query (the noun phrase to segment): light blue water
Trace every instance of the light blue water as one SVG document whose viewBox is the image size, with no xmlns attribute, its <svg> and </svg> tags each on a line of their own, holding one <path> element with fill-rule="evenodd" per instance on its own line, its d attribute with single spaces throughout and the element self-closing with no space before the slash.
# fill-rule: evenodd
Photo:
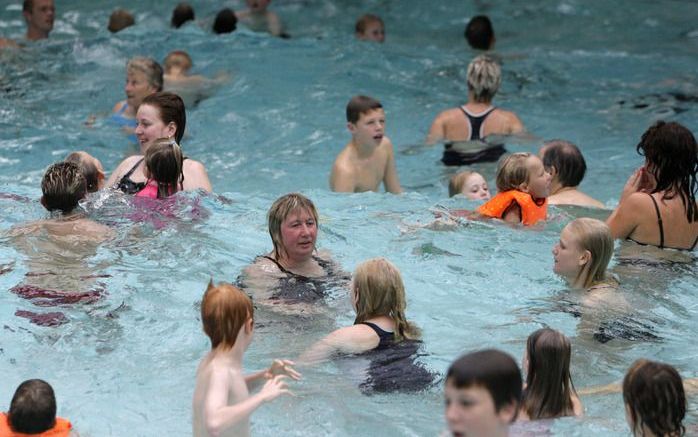
<svg viewBox="0 0 698 437">
<path fill-rule="evenodd" d="M 649 326 L 661 341 L 595 343 L 578 318 L 559 310 L 560 302 L 575 300 L 551 271 L 551 249 L 566 221 L 585 212 L 554 210 L 546 229 L 522 231 L 479 221 L 448 232 L 413 227 L 433 219 L 429 209 L 437 206 L 474 207 L 463 200 L 447 199 L 446 181 L 451 173 L 439 163 L 441 149 L 411 147 L 422 141 L 435 114 L 463 102 L 466 94 L 465 69 L 473 54 L 465 47 L 461 32 L 469 16 L 485 12 L 493 19 L 504 64 L 504 81 L 495 103 L 518 113 L 530 132 L 540 138 L 566 138 L 582 147 L 589 169 L 582 189 L 613 207 L 627 176 L 641 161 L 634 146 L 650 122 L 662 117 L 681 122 L 696 132 L 696 102 L 678 100 L 667 92 L 698 96 L 698 11 L 690 1 L 537 1 L 510 3 L 447 1 L 276 1 L 273 8 L 287 20 L 291 41 L 244 32 L 218 38 L 193 25 L 177 32 L 166 28 L 172 4 L 126 0 L 120 5 L 135 11 L 138 25 L 112 37 L 105 29 L 112 1 L 59 2 L 53 38 L 19 52 L 0 52 L 0 218 L 0 230 L 46 216 L 38 202 L 40 180 L 46 166 L 76 149 L 88 150 L 111 169 L 134 149 L 117 129 L 102 122 L 92 129 L 82 125 L 90 114 L 107 114 L 116 101 L 123 99 L 124 64 L 131 55 L 149 55 L 161 60 L 172 49 L 185 49 L 193 56 L 195 72 L 211 76 L 226 70 L 234 79 L 188 113 L 185 153 L 206 164 L 215 192 L 233 201 L 210 197 L 199 200 L 209 217 L 169 223 L 161 229 L 132 224 L 128 206 L 112 198 L 94 213 L 98 220 L 113 224 L 115 240 L 86 255 L 42 250 L 44 240 L 36 241 L 37 257 L 70 273 L 75 283 L 85 272 L 109 276 L 83 282 L 86 290 L 103 284 L 106 294 L 96 303 L 41 309 L 7 290 L 24 281 L 32 261 L 7 238 L 0 239 L 0 263 L 12 269 L 0 276 L 0 409 L 6 409 L 16 386 L 26 378 L 42 377 L 56 388 L 60 414 L 70 418 L 82 435 L 187 435 L 190 431 L 190 403 L 196 366 L 208 346 L 198 319 L 198 303 L 209 278 L 232 281 L 254 257 L 272 248 L 265 226 L 265 212 L 278 195 L 298 189 L 314 199 L 322 217 L 319 245 L 331 251 L 348 272 L 367 257 L 387 256 L 402 270 L 408 293 L 408 316 L 423 329 L 429 368 L 442 373 L 462 351 L 497 346 L 520 358 L 527 334 L 547 323 L 573 337 L 573 377 L 577 388 L 618 381 L 634 358 L 645 357 L 674 363 L 684 376 L 698 376 L 694 335 L 698 328 L 695 263 L 671 268 L 615 268 L 625 293 L 636 309 L 634 318 Z M 259 435 L 407 435 L 435 435 L 444 428 L 441 386 L 422 395 L 364 396 L 333 364 L 305 370 L 305 381 L 294 386 L 297 397 L 280 399 L 254 413 L 253 430 Z M 387 132 L 396 146 L 399 173 L 406 195 L 375 194 L 339 195 L 327 191 L 331 161 L 348 139 L 343 112 L 349 97 L 362 92 L 382 100 L 388 117 Z M 334 327 L 353 322 L 349 300 L 338 290 L 324 317 L 297 320 L 260 310 L 258 331 L 245 362 L 249 369 L 260 368 L 277 356 L 294 357 Z M 585 397 L 586 418 L 559 420 L 552 425 L 554 435 L 627 435 L 620 395 Z M 370 10 L 386 20 L 387 42 L 383 46 L 356 42 L 351 36 L 355 17 Z M 42 328 L 14 315 L 18 311 L 63 311 L 70 322 L 56 328 Z M 17 2 L 0 6 L 0 33 L 17 38 L 24 32 Z M 219 2 L 196 2 L 197 17 L 210 22 Z M 508 145 L 511 151 L 535 151 L 540 142 Z M 494 164 L 479 168 L 493 182 Z"/>
</svg>

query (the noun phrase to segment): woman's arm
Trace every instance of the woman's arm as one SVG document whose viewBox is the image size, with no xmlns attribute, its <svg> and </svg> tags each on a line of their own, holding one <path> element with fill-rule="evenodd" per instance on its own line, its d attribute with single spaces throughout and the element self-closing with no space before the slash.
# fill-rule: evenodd
<svg viewBox="0 0 698 437">
<path fill-rule="evenodd" d="M 203 164 L 197 161 L 188 159 L 184 161 L 184 166 L 183 170 L 184 174 L 184 181 L 183 183 L 185 191 L 192 191 L 202 189 L 207 192 L 212 192 L 212 187 L 206 170 Z"/>
</svg>

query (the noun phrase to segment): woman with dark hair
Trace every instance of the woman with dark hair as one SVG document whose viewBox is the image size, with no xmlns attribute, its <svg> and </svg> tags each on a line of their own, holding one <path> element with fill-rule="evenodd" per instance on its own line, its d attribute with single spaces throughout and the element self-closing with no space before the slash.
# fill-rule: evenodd
<svg viewBox="0 0 698 437">
<path fill-rule="evenodd" d="M 181 144 L 186 124 L 186 116 L 184 104 L 181 98 L 175 94 L 167 92 L 159 92 L 150 95 L 144 99 L 137 111 L 137 125 L 135 131 L 141 150 L 141 154 L 129 157 L 122 161 L 109 177 L 106 186 L 116 188 L 127 194 L 136 194 L 146 186 L 147 179 L 144 171 L 145 167 L 144 156 L 148 148 L 157 140 L 163 138 L 174 140 L 177 144 Z M 211 193 L 212 189 L 205 167 L 199 162 L 184 157 L 182 168 L 183 179 L 181 185 L 183 191 L 192 191 L 200 189 Z"/>
<path fill-rule="evenodd" d="M 581 416 L 583 412 L 583 407 L 576 393 L 570 374 L 571 346 L 569 339 L 561 332 L 548 328 L 544 328 L 536 331 L 529 336 L 523 362 L 523 369 L 526 374 L 525 385 L 519 418 L 526 420 L 548 419 L 567 416 Z"/>
<path fill-rule="evenodd" d="M 637 147 L 638 153 L 645 156 L 645 164 L 630 177 L 623 190 L 618 206 L 607 221 L 614 238 L 630 239 L 640 244 L 687 250 L 693 250 L 698 242 L 698 206 L 695 198 L 698 187 L 696 176 L 698 169 L 698 147 L 691 131 L 676 122 L 666 122 L 660 121 L 651 126 L 643 135 Z"/>
</svg>

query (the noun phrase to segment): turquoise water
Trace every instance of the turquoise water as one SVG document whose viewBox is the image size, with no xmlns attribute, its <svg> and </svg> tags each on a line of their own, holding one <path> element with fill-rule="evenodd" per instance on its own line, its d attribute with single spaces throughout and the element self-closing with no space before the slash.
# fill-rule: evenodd
<svg viewBox="0 0 698 437">
<path fill-rule="evenodd" d="M 628 175 L 641 161 L 634 148 L 642 132 L 657 118 L 676 120 L 697 132 L 698 12 L 691 1 L 639 2 L 534 1 L 508 4 L 453 1 L 276 1 L 273 8 L 287 20 L 291 41 L 244 32 L 217 38 L 194 25 L 176 32 L 167 28 L 171 7 L 160 2 L 123 1 L 140 24 L 114 36 L 105 31 L 111 1 L 59 2 L 53 37 L 21 52 L 0 52 L 0 230 L 46 216 L 38 201 L 40 180 L 47 165 L 80 148 L 94 154 L 109 170 L 135 149 L 117 129 L 101 121 L 92 129 L 82 123 L 92 114 L 105 115 L 123 95 L 124 65 L 129 56 L 149 55 L 161 60 L 170 50 L 185 49 L 194 57 L 194 72 L 210 76 L 225 70 L 233 79 L 187 113 L 186 154 L 206 164 L 217 196 L 193 198 L 176 212 L 182 220 L 162 219 L 159 225 L 133 223 L 131 206 L 114 197 L 92 199 L 88 206 L 98 220 L 113 226 L 116 237 L 92 252 L 37 238 L 28 252 L 5 238 L 0 239 L 0 264 L 10 270 L 0 275 L 0 375 L 0 409 L 6 410 L 15 387 L 26 378 L 43 377 L 55 387 L 61 415 L 69 417 L 83 435 L 187 435 L 190 431 L 190 404 L 196 365 L 209 346 L 198 321 L 198 304 L 208 279 L 232 281 L 254 257 L 272 248 L 265 226 L 265 212 L 278 195 L 299 189 L 315 201 L 322 218 L 319 246 L 330 251 L 348 272 L 367 257 L 387 256 L 402 270 L 408 293 L 408 316 L 424 330 L 425 365 L 441 374 L 462 351 L 497 346 L 520 358 L 528 334 L 546 323 L 573 338 L 573 378 L 578 388 L 618 381 L 634 358 L 645 357 L 674 363 L 684 376 L 698 376 L 693 334 L 698 328 L 695 262 L 673 267 L 646 268 L 615 266 L 623 292 L 636 309 L 632 316 L 647 327 L 659 340 L 594 342 L 585 324 L 560 308 L 576 299 L 552 273 L 551 249 L 566 221 L 587 211 L 554 209 L 544 230 L 516 230 L 490 223 L 470 223 L 452 231 L 434 231 L 416 226 L 431 221 L 434 207 L 475 207 L 462 199 L 447 199 L 446 181 L 451 172 L 439 163 L 441 149 L 418 147 L 436 113 L 463 102 L 466 93 L 465 68 L 473 54 L 465 47 L 461 31 L 470 16 L 484 12 L 493 19 L 504 64 L 504 81 L 495 103 L 517 112 L 530 132 L 540 139 L 566 138 L 580 145 L 590 167 L 581 188 L 612 208 Z M 306 379 L 293 387 L 297 397 L 280 399 L 254 413 L 253 430 L 256 434 L 315 435 L 435 435 L 444 428 L 441 386 L 420 395 L 362 396 L 350 378 L 332 363 L 304 371 Z M 343 112 L 349 97 L 360 92 L 378 97 L 387 109 L 387 133 L 396 145 L 398 170 L 406 195 L 369 194 L 339 195 L 328 191 L 328 175 L 333 159 L 348 139 Z M 277 356 L 294 357 L 334 327 L 349 325 L 354 319 L 344 291 L 336 290 L 322 316 L 298 319 L 260 309 L 256 336 L 245 361 L 249 369 L 261 368 Z M 38 266 L 68 273 L 61 279 L 81 290 L 104 289 L 96 302 L 41 308 L 9 291 Z M 627 435 L 620 395 L 585 397 L 586 418 L 558 420 L 552 425 L 553 435 Z M 367 11 L 378 12 L 386 20 L 386 45 L 358 43 L 351 36 L 354 18 Z M 39 327 L 16 315 L 16 311 L 62 311 L 69 322 L 54 328 Z M 0 7 L 0 34 L 16 37 L 24 32 L 17 3 Z M 205 23 L 217 11 L 218 1 L 197 2 L 197 15 Z M 534 151 L 541 141 L 509 144 L 510 151 Z M 494 164 L 479 167 L 493 186 Z"/>
</svg>

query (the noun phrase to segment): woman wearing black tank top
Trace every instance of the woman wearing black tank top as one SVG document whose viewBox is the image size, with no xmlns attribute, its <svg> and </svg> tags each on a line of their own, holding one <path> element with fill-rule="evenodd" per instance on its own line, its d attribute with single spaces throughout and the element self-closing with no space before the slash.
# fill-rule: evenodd
<svg viewBox="0 0 698 437">
<path fill-rule="evenodd" d="M 614 238 L 629 239 L 641 244 L 692 251 L 698 242 L 698 205 L 695 198 L 698 187 L 696 176 L 698 169 L 698 147 L 691 131 L 677 123 L 660 121 L 649 128 L 643 135 L 637 147 L 638 153 L 645 156 L 645 164 L 633 173 L 624 187 L 618 206 L 607 220 Z"/>
</svg>

